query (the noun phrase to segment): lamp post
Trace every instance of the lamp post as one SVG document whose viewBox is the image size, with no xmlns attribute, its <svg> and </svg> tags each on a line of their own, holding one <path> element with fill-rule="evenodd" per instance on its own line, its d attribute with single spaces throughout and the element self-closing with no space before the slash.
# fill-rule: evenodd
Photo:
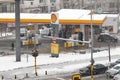
<svg viewBox="0 0 120 80">
<path fill-rule="evenodd" d="M 90 25 L 91 27 L 91 44 L 90 42 L 91 46 L 91 69 L 90 67 L 91 71 L 91 76 L 90 80 L 94 80 L 93 75 L 94 65 L 93 67 L 94 62 L 93 55 L 93 25 L 92 18 L 93 12 L 92 8 L 93 4 L 92 6 L 92 0 L 91 0 L 90 4 L 91 2 L 91 13 L 90 17 L 91 21 Z"/>
<path fill-rule="evenodd" d="M 20 51 L 21 47 L 19 46 L 21 46 L 20 41 L 20 0 L 15 0 L 15 19 L 16 33 L 16 61 L 21 61 L 21 55 Z"/>
</svg>

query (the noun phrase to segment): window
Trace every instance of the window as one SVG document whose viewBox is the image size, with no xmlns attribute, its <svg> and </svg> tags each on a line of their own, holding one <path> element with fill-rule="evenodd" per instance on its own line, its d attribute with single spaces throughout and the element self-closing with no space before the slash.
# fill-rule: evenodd
<svg viewBox="0 0 120 80">
<path fill-rule="evenodd" d="M 24 0 L 21 0 L 21 4 L 24 4 Z"/>
<path fill-rule="evenodd" d="M 109 8 L 114 8 L 115 6 L 116 5 L 112 2 L 110 3 L 109 4 Z"/>
<path fill-rule="evenodd" d="M 69 4 L 68 3 L 64 3 L 64 8 L 69 8 Z"/>
<path fill-rule="evenodd" d="M 50 0 L 50 2 L 56 2 L 56 0 Z"/>
<path fill-rule="evenodd" d="M 45 1 L 43 0 L 39 0 L 39 3 L 43 3 Z"/>
<path fill-rule="evenodd" d="M 8 5 L 4 4 L 2 6 L 2 12 L 7 12 L 7 6 Z"/>
<path fill-rule="evenodd" d="M 70 0 L 65 0 L 63 1 L 68 2 Z"/>
<path fill-rule="evenodd" d="M 22 0 L 25 1 L 35 1 L 33 0 Z"/>
<path fill-rule="evenodd" d="M 33 2 L 31 2 L 31 5 L 33 5 Z"/>
<path fill-rule="evenodd" d="M 56 7 L 51 7 L 51 12 L 55 12 L 56 11 Z"/>
<path fill-rule="evenodd" d="M 97 4 L 96 8 L 97 6 L 97 8 L 101 8 L 101 4 Z"/>
<path fill-rule="evenodd" d="M 48 6 L 40 6 L 40 9 L 41 13 L 47 13 L 48 11 Z"/>
<path fill-rule="evenodd" d="M 0 3 L 0 12 L 2 12 L 2 3 Z"/>
</svg>

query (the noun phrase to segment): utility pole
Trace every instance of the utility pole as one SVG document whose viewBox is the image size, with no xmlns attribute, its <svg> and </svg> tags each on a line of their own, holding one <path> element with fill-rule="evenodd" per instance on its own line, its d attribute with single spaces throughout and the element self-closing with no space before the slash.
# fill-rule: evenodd
<svg viewBox="0 0 120 80">
<path fill-rule="evenodd" d="M 21 49 L 20 36 L 20 0 L 15 0 L 15 20 L 16 34 L 16 60 L 17 62 L 21 61 L 21 54 L 20 49 Z"/>
</svg>

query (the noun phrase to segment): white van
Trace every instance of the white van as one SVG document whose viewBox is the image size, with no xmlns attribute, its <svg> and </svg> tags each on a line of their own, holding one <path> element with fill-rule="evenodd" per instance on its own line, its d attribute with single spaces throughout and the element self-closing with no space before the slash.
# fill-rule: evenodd
<svg viewBox="0 0 120 80">
<path fill-rule="evenodd" d="M 48 35 L 50 32 L 51 28 L 47 28 L 46 26 L 42 26 L 40 30 L 39 28 L 40 35 Z"/>
</svg>

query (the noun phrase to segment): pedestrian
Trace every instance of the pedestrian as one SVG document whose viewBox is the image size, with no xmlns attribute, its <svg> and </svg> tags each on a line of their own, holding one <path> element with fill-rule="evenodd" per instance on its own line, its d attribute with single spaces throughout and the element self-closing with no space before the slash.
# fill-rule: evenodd
<svg viewBox="0 0 120 80">
<path fill-rule="evenodd" d="M 12 51 L 14 51 L 14 42 L 12 42 L 11 47 L 12 47 Z"/>
</svg>

